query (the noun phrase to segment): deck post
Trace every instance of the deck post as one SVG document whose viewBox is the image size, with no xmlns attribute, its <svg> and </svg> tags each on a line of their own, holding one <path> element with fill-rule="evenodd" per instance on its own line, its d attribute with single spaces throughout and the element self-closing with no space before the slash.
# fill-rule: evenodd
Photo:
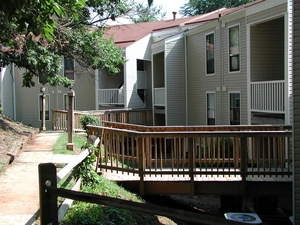
<svg viewBox="0 0 300 225">
<path fill-rule="evenodd" d="M 46 98 L 45 89 L 46 91 L 45 87 L 41 87 L 40 90 L 41 94 L 40 96 L 41 110 L 42 108 L 41 113 L 42 111 L 41 116 L 41 125 L 40 129 L 41 131 L 45 131 L 46 129 Z"/>
<path fill-rule="evenodd" d="M 73 136 L 74 132 L 74 107 L 75 93 L 73 89 L 71 89 L 68 93 L 68 122 L 67 126 L 68 134 L 68 141 L 67 146 L 66 146 L 68 150 L 74 150 Z"/>
<path fill-rule="evenodd" d="M 139 190 L 140 194 L 142 197 L 145 193 L 144 192 L 144 178 L 145 160 L 145 145 L 144 138 L 145 137 L 141 136 L 137 138 L 138 150 L 137 148 L 138 152 L 139 160 L 138 159 L 139 169 L 139 179 L 140 177 Z"/>
<path fill-rule="evenodd" d="M 247 136 L 243 135 L 241 137 L 241 142 L 240 140 L 241 146 L 240 148 L 241 152 L 241 162 L 240 166 L 242 182 L 243 203 L 242 207 L 243 209 L 243 211 L 246 207 L 247 197 L 247 181 L 246 183 L 248 162 L 247 156 L 248 152 Z"/>
<path fill-rule="evenodd" d="M 185 147 L 188 148 L 188 152 L 189 166 L 189 172 L 191 188 L 191 194 L 194 194 L 195 190 L 194 185 L 194 179 L 195 159 L 195 151 L 192 144 L 193 140 L 192 138 L 186 138 L 184 139 L 186 143 L 185 142 Z"/>
<path fill-rule="evenodd" d="M 44 164 L 39 164 L 38 168 L 39 172 L 39 187 L 40 209 L 40 213 L 41 225 L 58 225 L 58 218 L 57 197 L 57 193 L 54 192 L 57 187 L 56 168 L 54 164 L 50 163 L 46 163 Z"/>
</svg>

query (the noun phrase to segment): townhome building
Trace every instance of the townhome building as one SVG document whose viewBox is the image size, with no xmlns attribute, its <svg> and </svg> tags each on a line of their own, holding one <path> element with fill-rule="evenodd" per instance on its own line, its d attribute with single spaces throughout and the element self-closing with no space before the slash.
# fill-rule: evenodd
<svg viewBox="0 0 300 225">
<path fill-rule="evenodd" d="M 153 106 L 154 118 L 157 125 L 211 125 L 264 124 L 291 124 L 291 118 L 291 85 L 292 75 L 290 67 L 291 49 L 288 44 L 291 38 L 287 7 L 287 1 L 256 1 L 236 8 L 219 10 L 219 17 L 198 25 L 166 39 L 156 41 L 152 44 L 153 52 L 153 75 L 154 89 Z"/>
<path fill-rule="evenodd" d="M 113 38 L 116 45 L 122 48 L 126 61 L 119 74 L 109 74 L 102 70 L 94 70 L 82 67 L 70 59 L 62 60 L 64 75 L 74 80 L 75 100 L 75 110 L 97 110 L 118 108 L 135 109 L 150 108 L 153 112 L 154 125 L 201 125 L 256 124 L 291 124 L 291 101 L 292 91 L 290 66 L 291 62 L 291 29 L 287 4 L 287 0 L 257 0 L 248 4 L 238 7 L 229 9 L 224 8 L 202 15 L 177 19 L 175 14 L 172 20 L 113 26 L 106 28 L 105 38 Z M 21 69 L 12 65 L 1 69 L 0 100 L 4 114 L 19 121 L 38 127 L 40 123 L 40 92 L 41 86 L 36 78 L 34 88 L 26 88 L 22 87 Z M 51 129 L 52 121 L 52 109 L 66 109 L 68 88 L 46 86 L 46 93 L 47 127 Z"/>
</svg>

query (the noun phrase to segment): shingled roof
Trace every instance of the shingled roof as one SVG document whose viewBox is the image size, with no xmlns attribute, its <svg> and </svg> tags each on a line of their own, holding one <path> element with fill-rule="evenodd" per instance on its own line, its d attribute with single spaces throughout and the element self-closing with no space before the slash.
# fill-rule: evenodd
<svg viewBox="0 0 300 225">
<path fill-rule="evenodd" d="M 240 6 L 233 8 L 226 9 L 226 8 L 219 9 L 215 11 L 208 13 L 191 17 L 180 18 L 176 19 L 167 20 L 151 22 L 145 22 L 134 24 L 130 24 L 111 26 L 107 28 L 104 37 L 107 38 L 111 38 L 114 40 L 115 44 L 122 48 L 125 48 L 149 34 L 156 31 L 173 28 L 204 23 L 217 19 L 222 16 L 230 14 L 243 8 L 246 8 L 266 0 L 256 0 L 256 1 Z"/>
</svg>

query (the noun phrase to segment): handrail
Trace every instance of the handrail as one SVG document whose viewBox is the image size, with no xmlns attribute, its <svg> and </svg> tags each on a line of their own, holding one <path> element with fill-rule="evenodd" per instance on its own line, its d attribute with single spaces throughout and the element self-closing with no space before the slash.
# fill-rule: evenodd
<svg viewBox="0 0 300 225">
<path fill-rule="evenodd" d="M 292 132 L 290 126 L 216 126 L 210 127 L 206 126 L 202 127 L 149 127 L 107 122 L 103 122 L 104 126 L 88 126 L 87 130 L 88 134 L 98 136 L 101 140 L 102 149 L 99 153 L 98 158 L 98 168 L 101 170 L 109 170 L 119 172 L 127 172 L 139 175 L 140 182 L 144 183 L 144 178 L 159 175 L 163 176 L 170 175 L 186 180 L 186 177 L 178 177 L 181 176 L 188 176 L 190 180 L 200 179 L 203 176 L 233 176 L 242 181 L 252 179 L 256 176 L 272 176 L 276 177 L 291 176 L 292 160 L 290 148 L 290 139 Z M 143 193 L 143 187 L 139 190 Z"/>
</svg>

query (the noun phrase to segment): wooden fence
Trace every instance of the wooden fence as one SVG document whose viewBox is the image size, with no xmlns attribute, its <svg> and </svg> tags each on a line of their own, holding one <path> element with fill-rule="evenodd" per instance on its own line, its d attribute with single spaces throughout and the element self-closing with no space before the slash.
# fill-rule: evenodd
<svg viewBox="0 0 300 225">
<path fill-rule="evenodd" d="M 57 169 L 54 164 L 51 163 L 39 164 L 39 181 L 40 203 L 40 225 L 58 225 L 67 209 L 63 203 L 58 210 L 58 197 L 102 205 L 124 209 L 134 212 L 147 213 L 153 215 L 159 215 L 166 216 L 184 221 L 195 223 L 197 224 L 212 225 L 241 224 L 227 221 L 224 218 L 210 215 L 194 213 L 187 211 L 162 207 L 147 203 L 140 203 L 104 196 L 77 191 L 58 187 L 56 182 L 64 177 L 85 158 L 81 157 L 80 159 L 68 166 L 57 174 Z"/>
<path fill-rule="evenodd" d="M 291 176 L 292 161 L 289 143 L 291 135 L 291 128 L 283 126 L 229 126 L 195 127 L 152 127 L 133 125 L 105 122 L 103 126 L 88 126 L 88 134 L 98 136 L 101 140 L 102 147 L 98 157 L 98 167 L 101 169 L 138 174 L 141 181 L 146 177 L 157 176 L 169 176 L 192 181 L 209 176 L 221 177 L 228 176 L 235 177 L 243 181 L 259 178 L 270 178 L 287 177 Z"/>
<path fill-rule="evenodd" d="M 127 110 L 114 110 L 92 111 L 75 111 L 74 116 L 74 127 L 75 131 L 79 131 L 83 130 L 80 121 L 81 117 L 85 115 L 92 115 L 96 117 L 101 121 L 106 121 L 126 123 L 152 125 L 152 111 L 147 109 L 136 109 L 134 110 L 130 109 Z M 52 114 L 53 116 L 53 130 L 62 130 L 67 131 L 67 110 L 53 110 Z"/>
</svg>

